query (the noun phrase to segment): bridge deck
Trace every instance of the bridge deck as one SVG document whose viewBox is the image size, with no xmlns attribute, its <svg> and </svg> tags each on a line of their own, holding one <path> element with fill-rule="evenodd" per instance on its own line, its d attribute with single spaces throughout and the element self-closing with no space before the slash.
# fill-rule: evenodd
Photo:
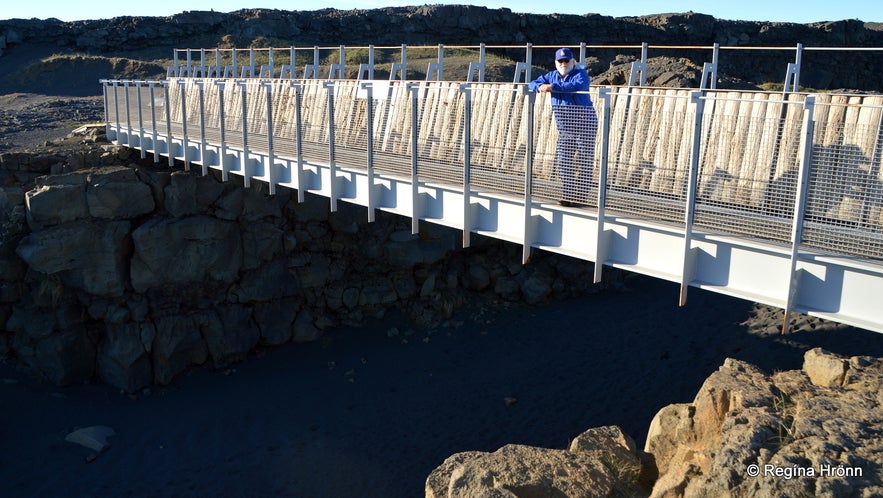
<svg viewBox="0 0 883 498">
<path fill-rule="evenodd" d="M 667 89 L 596 88 L 591 93 L 600 117 L 592 169 L 578 179 L 588 194 L 580 209 L 556 205 L 562 194 L 554 157 L 558 133 L 546 95 L 526 93 L 522 85 L 337 81 L 299 80 L 232 80 L 187 78 L 162 82 L 104 82 L 109 136 L 118 142 L 166 158 L 245 177 L 246 187 L 255 180 L 331 197 L 331 210 L 341 200 L 367 206 L 370 220 L 376 208 L 412 217 L 415 232 L 420 219 L 462 229 L 465 247 L 475 232 L 523 244 L 525 261 L 534 247 L 595 261 L 598 280 L 601 265 L 614 266 L 682 283 L 680 302 L 685 303 L 689 285 L 883 332 L 883 308 L 876 303 L 883 290 L 883 126 L 883 98 L 874 96 L 780 95 L 756 92 L 696 92 Z"/>
</svg>

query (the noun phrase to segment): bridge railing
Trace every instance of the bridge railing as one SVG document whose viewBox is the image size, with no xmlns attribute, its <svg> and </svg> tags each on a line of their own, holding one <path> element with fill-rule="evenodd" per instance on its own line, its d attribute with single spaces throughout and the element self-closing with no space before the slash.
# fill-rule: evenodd
<svg viewBox="0 0 883 498">
<path fill-rule="evenodd" d="M 747 236 L 787 246 L 795 243 L 831 253 L 883 260 L 883 125 L 883 97 L 733 92 L 624 87 L 592 88 L 590 93 L 601 123 L 593 139 L 592 167 L 576 174 L 587 193 L 580 203 L 621 215 L 638 216 L 709 232 Z M 439 183 L 526 198 L 526 203 L 563 200 L 560 172 L 555 160 L 559 133 L 547 94 L 533 94 L 520 84 L 340 80 L 218 79 L 181 78 L 160 82 L 104 81 L 108 123 L 115 137 L 134 147 L 189 164 L 194 162 L 229 173 L 232 158 L 263 157 L 244 180 L 257 179 L 296 187 L 299 174 L 285 170 L 302 161 L 414 178 L 417 183 Z M 210 152 L 209 143 L 221 145 L 220 153 Z M 157 135 L 178 137 L 179 141 L 157 139 Z M 283 157 L 295 160 L 284 165 L 274 159 Z M 159 142 L 168 144 L 168 150 L 157 150 Z"/>
</svg>

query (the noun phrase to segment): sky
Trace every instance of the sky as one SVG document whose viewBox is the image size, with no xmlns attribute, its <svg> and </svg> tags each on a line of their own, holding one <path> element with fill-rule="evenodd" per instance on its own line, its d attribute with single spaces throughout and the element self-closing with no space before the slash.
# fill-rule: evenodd
<svg viewBox="0 0 883 498">
<path fill-rule="evenodd" d="M 185 11 L 212 10 L 230 12 L 245 8 L 265 8 L 285 10 L 317 10 L 329 7 L 344 10 L 430 4 L 455 4 L 478 5 L 494 8 L 508 7 L 515 12 L 542 14 L 580 14 L 595 13 L 614 17 L 635 16 L 660 13 L 696 12 L 727 20 L 768 21 L 804 23 L 856 19 L 868 22 L 883 22 L 883 3 L 879 0 L 809 0 L 795 1 L 755 0 L 692 1 L 670 0 L 610 0 L 593 2 L 584 0 L 559 0 L 551 3 L 532 0 L 485 0 L 445 2 L 434 0 L 414 1 L 386 0 L 168 0 L 111 1 L 4 0 L 0 9 L 0 19 L 23 18 L 55 18 L 65 21 L 103 19 L 121 16 L 169 16 Z"/>
</svg>

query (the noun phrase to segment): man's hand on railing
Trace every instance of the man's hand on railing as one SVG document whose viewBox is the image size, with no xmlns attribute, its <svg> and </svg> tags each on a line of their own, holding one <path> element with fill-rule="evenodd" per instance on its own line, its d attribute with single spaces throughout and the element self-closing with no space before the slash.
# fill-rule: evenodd
<svg viewBox="0 0 883 498">
<path fill-rule="evenodd" d="M 552 85 L 550 84 L 541 84 L 536 90 L 540 93 L 545 93 L 552 92 Z"/>
</svg>

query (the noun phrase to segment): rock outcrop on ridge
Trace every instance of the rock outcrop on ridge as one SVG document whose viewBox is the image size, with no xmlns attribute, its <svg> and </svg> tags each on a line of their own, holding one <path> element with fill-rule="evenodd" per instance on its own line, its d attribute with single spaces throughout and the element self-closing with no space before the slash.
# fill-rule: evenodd
<svg viewBox="0 0 883 498">
<path fill-rule="evenodd" d="M 807 47 L 883 47 L 883 35 L 879 24 L 854 20 L 823 20 L 809 24 L 720 19 L 694 12 L 615 18 L 596 14 L 574 15 L 538 15 L 466 5 L 427 5 L 360 10 L 290 11 L 248 8 L 233 12 L 189 11 L 167 17 L 128 17 L 70 22 L 32 19 L 0 20 L 0 56 L 7 73 L 0 77 L 0 93 L 20 92 L 53 93 L 75 90 L 81 93 L 67 95 L 95 95 L 101 90 L 96 83 L 100 78 L 149 79 L 165 76 L 165 65 L 156 61 L 170 59 L 174 48 L 214 48 L 347 46 L 453 45 L 517 45 L 521 48 L 489 50 L 515 62 L 524 60 L 524 45 L 599 45 L 637 46 L 641 44 L 700 47 L 704 49 L 651 50 L 648 81 L 658 86 L 698 87 L 703 62 L 711 62 L 711 46 L 734 47 L 796 47 L 799 42 Z M 816 89 L 844 88 L 882 91 L 883 84 L 877 74 L 883 58 L 878 51 L 805 51 L 802 64 L 801 84 Z M 723 50 L 720 63 L 721 88 L 737 88 L 769 82 L 782 83 L 788 63 L 794 61 L 794 51 Z M 597 49 L 588 54 L 588 68 L 597 84 L 624 84 L 621 65 L 640 58 L 640 49 Z M 547 68 L 552 56 L 550 49 L 536 49 L 533 63 Z M 44 77 L 47 69 L 66 76 L 57 80 Z M 673 72 L 699 73 L 681 78 L 671 76 Z M 75 59 L 48 57 L 54 54 L 76 55 Z M 509 73 L 504 81 L 513 81 Z"/>
</svg>

